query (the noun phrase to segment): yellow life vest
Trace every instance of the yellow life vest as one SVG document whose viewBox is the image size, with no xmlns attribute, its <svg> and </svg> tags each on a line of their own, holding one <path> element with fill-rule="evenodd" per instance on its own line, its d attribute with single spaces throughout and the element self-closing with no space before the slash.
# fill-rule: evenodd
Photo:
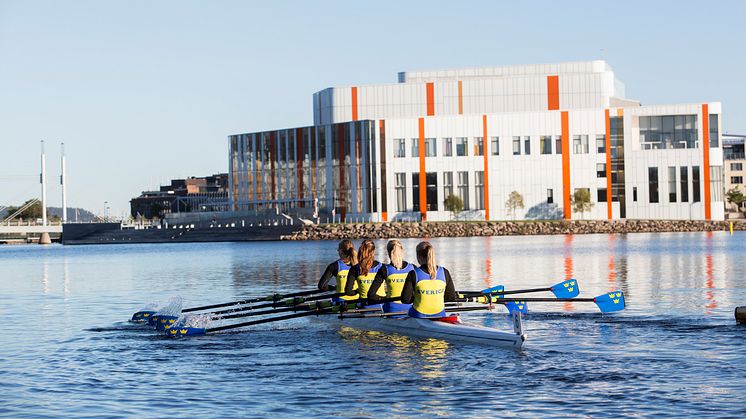
<svg viewBox="0 0 746 419">
<path fill-rule="evenodd" d="M 359 298 L 367 298 L 368 289 L 369 289 L 379 269 L 382 267 L 382 263 L 378 263 L 371 267 L 366 275 L 358 275 L 356 279 L 357 286 L 358 290 L 358 294 Z M 386 297 L 386 291 L 383 287 L 379 287 L 377 294 L 380 297 Z"/>
<path fill-rule="evenodd" d="M 443 317 L 446 315 L 444 297 L 445 297 L 446 281 L 444 271 L 442 267 L 437 267 L 435 279 L 432 279 L 429 274 L 418 268 L 414 268 L 417 277 L 417 281 L 414 290 L 414 301 L 409 313 L 410 316 L 422 318 L 435 317 Z"/>
<path fill-rule="evenodd" d="M 386 265 L 387 274 L 386 281 L 386 298 L 393 298 L 400 297 L 409 272 L 411 272 L 415 267 L 411 264 L 407 263 L 402 269 L 398 269 L 392 265 Z M 401 303 L 401 301 L 393 301 L 396 303 Z"/>
<path fill-rule="evenodd" d="M 345 288 L 350 267 L 351 266 L 345 264 L 341 259 L 337 261 L 338 265 L 338 271 L 336 277 L 336 293 L 345 293 Z M 345 296 L 337 297 L 344 300 L 352 300 L 357 299 L 357 296 Z M 358 285 L 354 284 L 354 289 L 356 289 Z"/>
</svg>

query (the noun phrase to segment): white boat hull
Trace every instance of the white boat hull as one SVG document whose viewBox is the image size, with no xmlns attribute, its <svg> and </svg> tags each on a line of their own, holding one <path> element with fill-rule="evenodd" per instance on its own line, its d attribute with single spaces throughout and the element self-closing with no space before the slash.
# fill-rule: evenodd
<svg viewBox="0 0 746 419">
<path fill-rule="evenodd" d="M 478 325 L 471 325 L 460 322 L 456 324 L 438 321 L 408 317 L 403 318 L 371 317 L 358 318 L 354 317 L 341 317 L 334 315 L 313 316 L 313 319 L 335 326 L 345 326 L 365 330 L 393 333 L 420 338 L 433 338 L 456 342 L 465 342 L 516 349 L 521 348 L 526 337 L 522 329 L 522 325 L 520 316 L 514 319 L 514 333 L 506 332 Z"/>
</svg>

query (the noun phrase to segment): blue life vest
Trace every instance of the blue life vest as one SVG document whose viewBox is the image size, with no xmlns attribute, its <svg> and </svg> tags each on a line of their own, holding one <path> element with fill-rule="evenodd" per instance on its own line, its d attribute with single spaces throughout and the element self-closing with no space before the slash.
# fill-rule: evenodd
<svg viewBox="0 0 746 419">
<path fill-rule="evenodd" d="M 414 268 L 417 277 L 414 289 L 414 301 L 409 311 L 409 316 L 420 318 L 437 318 L 446 316 L 444 299 L 445 295 L 446 283 L 444 269 L 438 266 L 436 272 L 435 279 L 432 279 L 430 275 L 418 267 Z"/>
<path fill-rule="evenodd" d="M 402 269 L 398 269 L 390 264 L 386 265 L 387 274 L 386 281 L 386 298 L 393 298 L 400 297 L 409 272 L 414 271 L 414 265 L 406 262 Z M 411 308 L 412 304 L 404 304 L 399 301 L 392 302 L 388 302 L 383 305 L 384 312 L 398 312 L 407 311 Z M 401 316 L 390 316 L 393 318 Z"/>
</svg>

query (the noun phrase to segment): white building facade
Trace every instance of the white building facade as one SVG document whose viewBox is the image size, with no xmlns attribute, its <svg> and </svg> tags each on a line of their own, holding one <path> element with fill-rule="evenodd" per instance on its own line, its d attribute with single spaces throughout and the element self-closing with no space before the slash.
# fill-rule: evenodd
<svg viewBox="0 0 746 419">
<path fill-rule="evenodd" d="M 454 215 L 443 206 L 448 195 L 460 196 L 465 208 L 457 218 L 477 220 L 534 219 L 724 219 L 720 103 L 643 106 L 624 97 L 624 87 L 604 61 L 589 62 L 400 73 L 396 84 L 328 88 L 314 94 L 314 126 L 230 135 L 231 201 L 235 211 L 250 211 L 266 207 L 313 208 L 320 214 L 335 214 L 337 218 L 376 221 L 417 220 L 451 220 Z M 579 188 L 589 191 L 593 208 L 583 212 L 573 212 L 571 197 Z M 514 190 L 523 197 L 524 207 L 509 211 L 505 203 Z"/>
</svg>

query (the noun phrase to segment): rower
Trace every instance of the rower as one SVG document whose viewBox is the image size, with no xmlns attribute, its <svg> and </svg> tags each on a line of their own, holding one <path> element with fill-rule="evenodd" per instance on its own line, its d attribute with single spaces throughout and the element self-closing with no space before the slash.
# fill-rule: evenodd
<svg viewBox="0 0 746 419">
<path fill-rule="evenodd" d="M 375 278 L 368 291 L 368 299 L 372 301 L 378 300 L 378 291 L 382 284 L 386 283 L 386 295 L 387 299 L 400 297 L 407 276 L 409 272 L 413 271 L 415 266 L 403 260 L 403 245 L 397 240 L 390 240 L 387 244 L 387 252 L 391 263 L 382 266 Z M 388 313 L 393 312 L 407 312 L 410 308 L 412 304 L 404 304 L 399 300 L 395 301 L 383 303 L 383 310 Z M 393 317 L 405 317 L 403 316 L 390 316 Z"/>
<path fill-rule="evenodd" d="M 421 265 L 408 274 L 401 295 L 402 303 L 412 303 L 408 316 L 420 318 L 439 318 L 446 317 L 445 302 L 453 302 L 458 298 L 450 273 L 446 268 L 436 265 L 433 246 L 428 242 L 420 242 L 416 249 L 417 260 Z"/>
<path fill-rule="evenodd" d="M 336 291 L 338 293 L 345 293 L 345 289 L 349 271 L 351 266 L 357 264 L 357 253 L 351 240 L 345 239 L 340 242 L 338 246 L 338 251 L 339 259 L 329 264 L 319 281 L 318 288 L 322 290 Z M 342 296 L 332 299 L 336 302 L 343 300 L 353 300 L 357 297 Z M 328 281 L 332 278 L 336 279 L 336 285 L 330 285 Z"/>
<path fill-rule="evenodd" d="M 378 272 L 383 265 L 375 259 L 375 244 L 370 240 L 365 239 L 361 244 L 358 251 L 358 263 L 350 268 L 345 288 L 345 294 L 354 298 L 367 299 L 369 295 L 369 289 Z M 385 290 L 378 288 L 376 295 L 383 298 L 386 295 Z M 382 308 L 381 304 L 370 304 L 363 308 Z M 357 284 L 357 291 L 353 288 Z"/>
</svg>

